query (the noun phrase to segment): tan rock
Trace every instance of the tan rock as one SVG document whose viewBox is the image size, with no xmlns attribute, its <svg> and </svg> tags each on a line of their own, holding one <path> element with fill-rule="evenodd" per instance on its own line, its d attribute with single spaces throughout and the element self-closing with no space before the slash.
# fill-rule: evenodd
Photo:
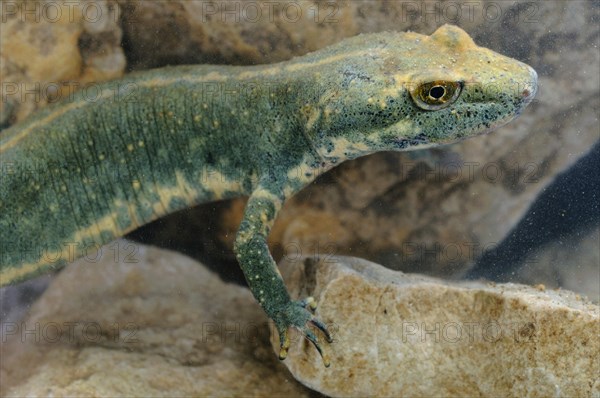
<svg viewBox="0 0 600 398">
<path fill-rule="evenodd" d="M 600 341 L 598 337 L 600 308 L 567 291 L 554 291 L 513 284 L 451 283 L 428 277 L 405 274 L 356 258 L 328 257 L 319 261 L 288 261 L 281 265 L 282 273 L 294 297 L 312 295 L 320 302 L 316 313 L 334 330 L 335 342 L 325 348 L 331 359 L 331 368 L 324 368 L 315 349 L 301 338 L 294 339 L 285 363 L 296 378 L 312 388 L 331 396 L 567 396 L 571 397 L 598 396 L 600 392 L 599 371 Z M 272 343 L 277 347 L 277 339 L 272 337 Z"/>
<path fill-rule="evenodd" d="M 0 127 L 20 121 L 36 109 L 70 96 L 77 90 L 89 84 L 121 76 L 125 68 L 125 58 L 121 45 L 121 30 L 119 26 L 119 8 L 116 3 L 105 0 L 85 0 L 73 2 L 61 2 L 45 0 L 11 1 L 2 4 L 2 22 L 0 26 L 0 73 L 2 102 L 0 102 Z"/>
<path fill-rule="evenodd" d="M 313 51 L 358 33 L 354 18 L 347 18 L 355 12 L 351 3 L 324 4 L 310 0 L 274 2 L 267 0 L 259 0 L 250 2 L 222 1 L 211 2 L 182 0 L 165 2 L 154 2 L 135 0 L 118 0 L 124 11 L 123 31 L 129 43 L 129 53 L 130 67 L 134 69 L 146 69 L 171 63 L 186 64 L 202 63 L 243 65 L 278 62 Z M 147 29 L 150 24 L 154 29 Z"/>
<path fill-rule="evenodd" d="M 266 317 L 248 290 L 242 287 L 225 283 L 198 263 L 182 255 L 124 241 L 118 241 L 102 248 L 97 262 L 83 259 L 71 265 L 59 274 L 23 321 L 3 323 L 2 361 L 0 370 L 2 396 L 309 396 L 309 391 L 294 380 L 273 352 L 269 344 Z"/>
</svg>

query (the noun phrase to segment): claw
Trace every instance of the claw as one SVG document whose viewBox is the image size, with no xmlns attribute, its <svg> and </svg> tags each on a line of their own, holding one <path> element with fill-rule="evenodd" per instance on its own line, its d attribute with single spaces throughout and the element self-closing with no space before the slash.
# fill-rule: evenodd
<svg viewBox="0 0 600 398">
<path fill-rule="evenodd" d="M 291 342 L 288 335 L 288 334 L 286 330 L 279 332 L 280 336 L 280 346 L 279 359 L 283 360 L 287 357 L 289 346 L 290 348 Z"/>
<path fill-rule="evenodd" d="M 288 330 L 291 326 L 300 331 L 305 338 L 312 343 L 319 353 L 323 361 L 325 367 L 330 367 L 330 362 L 328 357 L 323 351 L 317 337 L 308 326 L 309 322 L 325 335 L 327 342 L 331 343 L 333 339 L 325 324 L 320 321 L 312 314 L 310 310 L 316 310 L 317 304 L 312 296 L 300 301 L 290 302 L 285 311 L 280 313 L 282 316 L 275 320 L 280 338 L 280 344 L 279 359 L 284 360 L 287 356 L 291 342 L 288 334 Z"/>
<path fill-rule="evenodd" d="M 308 339 L 311 343 L 312 343 L 319 353 L 323 361 L 325 367 L 329 367 L 330 363 L 329 359 L 327 355 L 323 353 L 322 349 L 316 337 L 311 330 L 306 327 L 305 326 L 302 330 L 302 332 L 307 340 Z"/>
<path fill-rule="evenodd" d="M 312 297 L 308 297 L 300 301 L 300 305 L 305 308 L 309 307 L 308 308 L 313 311 L 317 308 L 317 304 L 316 300 Z"/>
<path fill-rule="evenodd" d="M 312 324 L 322 332 L 325 336 L 328 343 L 332 343 L 333 339 L 328 329 L 327 330 L 327 326 L 318 319 L 315 317 L 313 317 L 308 321 Z"/>
</svg>

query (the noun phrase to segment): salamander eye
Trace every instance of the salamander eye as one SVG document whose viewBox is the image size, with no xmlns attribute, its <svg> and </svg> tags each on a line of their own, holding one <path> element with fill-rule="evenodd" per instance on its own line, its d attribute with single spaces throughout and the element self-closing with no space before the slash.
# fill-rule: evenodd
<svg viewBox="0 0 600 398">
<path fill-rule="evenodd" d="M 461 92 L 462 88 L 462 82 L 442 81 L 433 81 L 420 84 L 414 89 L 409 91 L 416 105 L 425 110 L 438 110 L 446 107 L 453 103 L 457 99 Z"/>
</svg>

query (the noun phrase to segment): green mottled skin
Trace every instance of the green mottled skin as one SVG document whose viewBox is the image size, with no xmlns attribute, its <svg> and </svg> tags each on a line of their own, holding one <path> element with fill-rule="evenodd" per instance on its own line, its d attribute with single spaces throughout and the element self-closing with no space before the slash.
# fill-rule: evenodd
<svg viewBox="0 0 600 398">
<path fill-rule="evenodd" d="M 326 170 L 345 160 L 383 150 L 403 150 L 424 144 L 432 145 L 451 142 L 485 132 L 513 118 L 529 103 L 536 89 L 536 76 L 531 67 L 476 46 L 462 30 L 445 25 L 430 37 L 409 33 L 387 33 L 358 36 L 317 52 L 281 64 L 251 67 L 201 66 L 166 68 L 130 75 L 122 80 L 99 86 L 113 93 L 95 101 L 82 101 L 83 93 L 77 94 L 72 100 L 50 106 L 0 134 L 0 161 L 3 167 L 0 188 L 0 282 L 6 285 L 71 260 L 64 255 L 52 262 L 40 256 L 40 248 L 62 248 L 71 241 L 75 259 L 88 244 L 103 244 L 165 214 L 200 203 L 243 195 L 250 197 L 234 248 L 253 294 L 280 331 L 283 358 L 287 349 L 286 330 L 292 325 L 315 343 L 316 338 L 305 326 L 313 319 L 305 304 L 291 301 L 268 250 L 266 236 L 283 202 Z M 441 110 L 427 110 L 417 105 L 408 91 L 417 84 L 438 79 L 462 83 L 464 89 L 455 101 Z M 213 178 L 237 184 L 217 191 Z M 160 191 L 169 190 L 169 201 L 159 206 Z M 94 229 L 97 221 L 113 216 L 112 228 L 105 223 Z M 80 106 L 64 111 L 69 104 L 81 101 Z M 214 95 L 214 87 L 226 90 Z M 187 193 L 177 182 L 188 185 Z M 206 76 L 203 82 L 190 80 Z M 132 220 L 128 204 L 135 213 Z"/>
</svg>

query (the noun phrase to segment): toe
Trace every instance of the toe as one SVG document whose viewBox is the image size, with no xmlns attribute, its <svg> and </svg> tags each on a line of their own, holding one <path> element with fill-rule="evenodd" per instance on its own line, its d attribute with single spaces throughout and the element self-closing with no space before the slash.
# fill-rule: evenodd
<svg viewBox="0 0 600 398">
<path fill-rule="evenodd" d="M 317 303 L 313 297 L 308 297 L 305 299 L 300 301 L 300 305 L 305 308 L 307 308 L 313 311 L 316 309 L 317 305 Z"/>
<path fill-rule="evenodd" d="M 325 367 L 329 367 L 330 366 L 330 362 L 327 355 L 323 353 L 323 351 L 319 343 L 317 338 L 311 330 L 306 327 L 302 329 L 302 332 L 306 338 L 306 339 L 310 341 L 317 350 L 322 358 Z"/>
<path fill-rule="evenodd" d="M 318 319 L 316 317 L 312 317 L 309 322 L 315 326 L 317 328 L 324 334 L 326 338 L 329 343 L 333 342 L 333 339 L 326 325 Z"/>
<path fill-rule="evenodd" d="M 288 335 L 287 330 L 284 330 L 279 332 L 280 340 L 280 347 L 279 358 L 280 360 L 284 360 L 287 356 L 289 347 L 290 347 L 291 343 Z"/>
</svg>

